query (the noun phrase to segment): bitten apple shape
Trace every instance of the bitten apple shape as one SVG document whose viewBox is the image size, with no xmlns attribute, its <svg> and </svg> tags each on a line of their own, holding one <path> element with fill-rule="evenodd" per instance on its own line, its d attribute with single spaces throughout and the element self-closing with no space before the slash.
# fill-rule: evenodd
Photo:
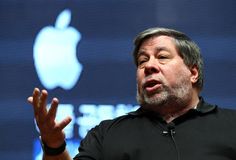
<svg viewBox="0 0 236 160">
<path fill-rule="evenodd" d="M 53 89 L 57 87 L 60 87 L 66 90 L 71 89 L 75 85 L 79 78 L 82 71 L 82 65 L 78 60 L 76 54 L 77 43 L 81 40 L 81 35 L 79 31 L 72 27 L 68 27 L 71 19 L 71 14 L 70 10 L 66 9 L 60 13 L 56 20 L 55 27 L 51 26 L 47 26 L 42 29 L 38 34 L 35 40 L 33 49 L 34 55 L 33 54 L 36 71 L 41 82 L 47 89 Z"/>
</svg>

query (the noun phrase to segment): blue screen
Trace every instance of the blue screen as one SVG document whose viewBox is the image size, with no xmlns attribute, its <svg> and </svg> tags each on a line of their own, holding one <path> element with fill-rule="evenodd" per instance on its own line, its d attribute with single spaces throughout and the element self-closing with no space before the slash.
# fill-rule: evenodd
<svg viewBox="0 0 236 160">
<path fill-rule="evenodd" d="M 136 69 L 132 59 L 133 39 L 142 30 L 155 26 L 174 28 L 187 34 L 199 45 L 205 62 L 204 69 L 204 88 L 201 95 L 209 102 L 227 108 L 236 109 L 236 30 L 236 1 L 232 0 L 223 1 L 219 0 L 200 1 L 150 0 L 137 0 L 133 1 L 121 0 L 103 0 L 97 1 L 75 0 L 41 0 L 33 1 L 1 0 L 0 5 L 0 81 L 1 88 L 0 97 L 0 159 L 9 160 L 16 159 L 33 160 L 40 159 L 42 152 L 38 138 L 39 134 L 34 121 L 32 106 L 27 103 L 27 97 L 31 95 L 34 88 L 47 89 L 49 93 L 49 104 L 52 97 L 56 97 L 61 101 L 58 110 L 57 120 L 63 119 L 68 115 L 74 119 L 65 130 L 68 149 L 72 157 L 76 154 L 81 139 L 86 135 L 87 131 L 105 119 L 110 119 L 127 113 L 138 108 L 136 100 Z"/>
</svg>

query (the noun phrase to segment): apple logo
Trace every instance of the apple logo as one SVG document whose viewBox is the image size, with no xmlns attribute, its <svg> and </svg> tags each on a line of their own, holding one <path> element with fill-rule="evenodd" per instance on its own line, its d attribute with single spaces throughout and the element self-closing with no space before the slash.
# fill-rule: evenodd
<svg viewBox="0 0 236 160">
<path fill-rule="evenodd" d="M 71 20 L 71 14 L 70 10 L 66 9 L 60 13 L 57 18 L 55 23 L 55 27 L 51 26 L 47 26 L 42 29 L 37 35 L 34 43 L 33 50 L 34 66 L 35 64 L 36 71 L 41 82 L 47 89 L 53 89 L 57 87 L 60 87 L 66 90 L 71 89 L 75 85 L 79 78 L 83 68 L 81 64 L 78 60 L 76 54 L 76 49 L 77 45 L 81 38 L 81 33 L 72 27 L 68 27 Z"/>
</svg>

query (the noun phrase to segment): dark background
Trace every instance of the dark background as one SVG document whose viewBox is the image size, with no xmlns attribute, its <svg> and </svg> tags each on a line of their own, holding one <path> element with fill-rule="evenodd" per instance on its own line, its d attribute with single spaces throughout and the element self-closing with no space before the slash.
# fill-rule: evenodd
<svg viewBox="0 0 236 160">
<path fill-rule="evenodd" d="M 202 94 L 208 102 L 224 107 L 235 109 L 236 105 L 236 15 L 236 1 L 232 0 L 147 0 L 101 0 L 97 1 L 79 0 L 26 0 L 22 1 L 14 0 L 0 0 L 0 7 L 0 120 L 0 159 L 8 160 L 13 159 L 21 159 L 28 160 L 32 159 L 33 149 L 33 141 L 38 135 L 35 129 L 33 118 L 33 110 L 26 100 L 31 94 L 34 87 L 44 88 L 39 80 L 34 66 L 33 55 L 33 43 L 38 32 L 44 27 L 50 25 L 54 25 L 56 18 L 61 11 L 67 8 L 71 10 L 72 14 L 72 20 L 70 24 L 82 33 L 82 38 L 77 48 L 77 56 L 84 68 L 81 77 L 75 86 L 69 92 L 59 88 L 49 91 L 51 96 L 55 96 L 59 98 L 62 103 L 70 103 L 76 106 L 86 103 L 101 104 L 115 104 L 119 103 L 132 104 L 136 104 L 135 95 L 136 95 L 135 70 L 131 54 L 133 46 L 133 39 L 137 33 L 147 28 L 157 26 L 173 28 L 182 31 L 188 35 L 200 46 L 205 62 L 205 82 Z"/>
</svg>

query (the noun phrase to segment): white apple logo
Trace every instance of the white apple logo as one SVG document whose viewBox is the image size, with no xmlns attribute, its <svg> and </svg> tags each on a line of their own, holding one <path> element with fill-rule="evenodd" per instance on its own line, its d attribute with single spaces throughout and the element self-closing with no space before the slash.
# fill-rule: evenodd
<svg viewBox="0 0 236 160">
<path fill-rule="evenodd" d="M 68 27 L 71 19 L 71 14 L 70 10 L 66 9 L 60 13 L 56 20 L 55 27 L 51 26 L 47 26 L 42 29 L 38 34 L 35 41 L 33 49 L 34 55 L 34 62 L 37 73 L 41 82 L 47 89 L 51 89 L 55 88 L 59 86 L 66 90 L 70 89 L 75 85 L 79 78 L 82 70 L 82 66 L 79 62 L 76 55 L 76 49 L 77 45 L 81 38 L 81 33 L 72 27 Z"/>
</svg>

